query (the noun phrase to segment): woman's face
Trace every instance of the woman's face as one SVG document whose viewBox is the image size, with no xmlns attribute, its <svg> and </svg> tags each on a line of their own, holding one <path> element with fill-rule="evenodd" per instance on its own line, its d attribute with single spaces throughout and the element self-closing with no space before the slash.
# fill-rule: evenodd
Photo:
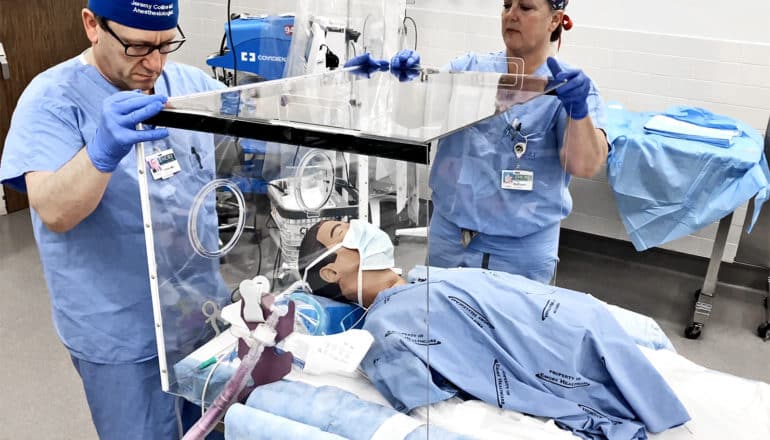
<svg viewBox="0 0 770 440">
<path fill-rule="evenodd" d="M 501 17 L 502 35 L 509 56 L 524 58 L 531 55 L 545 57 L 550 49 L 550 35 L 558 26 L 564 11 L 552 11 L 548 0 L 503 0 L 503 7 Z"/>
</svg>

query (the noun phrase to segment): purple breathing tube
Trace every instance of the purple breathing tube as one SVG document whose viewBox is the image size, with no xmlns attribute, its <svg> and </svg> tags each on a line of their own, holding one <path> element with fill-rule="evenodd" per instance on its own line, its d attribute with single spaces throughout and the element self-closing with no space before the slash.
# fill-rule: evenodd
<svg viewBox="0 0 770 440">
<path fill-rule="evenodd" d="M 288 353 L 276 354 L 274 350 L 265 351 L 265 347 L 271 347 L 288 335 L 293 328 L 295 306 L 293 302 L 289 302 L 288 307 L 282 310 L 274 305 L 274 297 L 267 296 L 262 298 L 261 308 L 268 317 L 265 323 L 247 323 L 250 330 L 250 347 L 241 360 L 240 366 L 226 384 L 223 390 L 215 400 L 206 412 L 184 436 L 182 440 L 204 440 L 207 435 L 214 430 L 217 425 L 223 418 L 228 408 L 242 397 L 251 377 L 255 387 L 264 384 L 274 382 L 285 376 L 291 370 L 292 355 Z M 240 348 L 248 347 L 242 339 L 239 343 L 239 355 L 245 351 Z"/>
</svg>

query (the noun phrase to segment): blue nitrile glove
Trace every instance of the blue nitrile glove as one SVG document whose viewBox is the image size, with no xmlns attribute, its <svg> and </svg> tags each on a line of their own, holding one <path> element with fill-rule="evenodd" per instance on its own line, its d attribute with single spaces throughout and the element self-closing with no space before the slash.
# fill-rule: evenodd
<svg viewBox="0 0 770 440">
<path fill-rule="evenodd" d="M 391 60 L 390 66 L 392 70 L 398 70 L 415 69 L 419 67 L 420 61 L 420 55 L 416 52 L 410 49 L 405 49 L 398 52 Z"/>
<path fill-rule="evenodd" d="M 588 106 L 587 99 L 590 89 L 591 82 L 587 75 L 581 70 L 577 69 L 572 69 L 562 70 L 556 59 L 548 56 L 547 63 L 556 83 L 560 83 L 566 80 L 568 82 L 555 90 L 557 96 L 564 106 L 568 114 L 572 119 L 579 120 L 585 118 L 588 114 Z"/>
<path fill-rule="evenodd" d="M 399 82 L 407 82 L 412 80 L 420 75 L 421 71 L 418 69 L 391 69 L 391 73 L 399 79 Z"/>
<path fill-rule="evenodd" d="M 130 151 L 134 144 L 162 139 L 168 136 L 168 130 L 164 128 L 147 130 L 136 130 L 136 125 L 160 112 L 167 100 L 165 96 L 144 94 L 138 91 L 126 91 L 116 93 L 105 99 L 103 103 L 100 124 L 93 139 L 86 146 L 86 150 L 95 168 L 104 173 L 110 173 L 114 171 L 124 156 Z"/>
<path fill-rule="evenodd" d="M 358 74 L 362 74 L 368 77 L 373 71 L 383 71 L 388 69 L 388 62 L 385 60 L 380 60 L 374 59 L 370 53 L 366 52 L 347 61 L 344 65 L 345 68 L 352 67 L 359 67 L 351 73 Z"/>
</svg>

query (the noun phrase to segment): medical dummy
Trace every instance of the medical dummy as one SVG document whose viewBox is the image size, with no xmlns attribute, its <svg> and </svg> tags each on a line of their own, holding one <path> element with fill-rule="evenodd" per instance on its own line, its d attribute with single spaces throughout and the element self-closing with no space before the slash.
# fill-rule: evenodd
<svg viewBox="0 0 770 440">
<path fill-rule="evenodd" d="M 187 213 L 197 190 L 214 176 L 213 135 L 152 127 L 137 128 L 137 124 L 162 111 L 168 96 L 193 94 L 225 87 L 198 69 L 166 61 L 169 53 L 179 49 L 185 39 L 178 26 L 179 0 L 146 0 L 138 1 L 90 0 L 86 9 L 57 11 L 62 14 L 81 14 L 85 33 L 92 46 L 80 55 L 48 69 L 31 81 L 16 105 L 0 163 L 0 183 L 28 193 L 33 227 L 51 300 L 54 326 L 80 375 L 96 430 L 101 439 L 179 439 L 176 409 L 184 406 L 161 390 L 142 212 L 140 202 L 138 168 L 149 171 L 153 156 L 171 151 L 181 171 L 165 179 L 148 179 L 152 204 L 164 206 L 166 215 L 153 218 L 156 235 L 187 237 L 175 232 L 187 228 Z M 172 279 L 160 280 L 174 286 L 179 297 L 222 303 L 230 296 L 220 279 L 217 260 L 197 260 L 186 265 L 187 254 L 170 251 L 190 247 L 185 241 L 164 241 L 164 265 L 179 268 Z M 198 333 L 205 318 L 199 309 L 182 310 L 164 323 L 169 353 L 187 353 L 211 335 Z M 200 222 L 209 225 L 207 239 L 216 241 L 216 214 L 210 211 Z M 147 157 L 137 159 L 133 144 L 144 141 Z"/>
<path fill-rule="evenodd" d="M 643 439 L 648 432 L 659 432 L 685 423 L 690 417 L 675 395 L 600 301 L 585 294 L 535 282 L 521 276 L 477 268 L 429 269 L 427 279 L 409 284 L 394 271 L 393 247 L 387 234 L 372 225 L 355 220 L 350 223 L 322 221 L 307 232 L 300 249 L 300 270 L 313 293 L 358 304 L 368 310 L 363 327 L 373 335 L 375 342 L 361 364 L 366 375 L 395 408 L 405 412 L 456 396 L 476 398 L 503 408 L 554 419 L 558 425 L 584 438 Z"/>
</svg>

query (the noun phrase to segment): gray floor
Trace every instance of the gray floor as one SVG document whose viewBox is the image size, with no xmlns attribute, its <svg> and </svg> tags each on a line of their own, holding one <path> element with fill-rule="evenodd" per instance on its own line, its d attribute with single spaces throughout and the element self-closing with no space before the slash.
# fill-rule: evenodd
<svg viewBox="0 0 770 440">
<path fill-rule="evenodd" d="M 50 305 L 30 224 L 28 211 L 0 217 L 0 358 L 4 364 L 0 378 L 0 412 L 3 423 L 0 429 L 0 439 L 96 439 L 92 426 L 79 379 L 53 329 L 50 317 Z M 557 283 L 562 286 L 591 293 L 609 302 L 652 316 L 660 323 L 681 354 L 702 365 L 741 376 L 770 382 L 770 343 L 764 343 L 754 333 L 757 326 L 764 318 L 761 306 L 761 292 L 720 284 L 712 318 L 701 339 L 696 341 L 685 340 L 681 335 L 684 325 L 690 318 L 692 294 L 702 283 L 702 278 L 639 264 L 631 264 L 622 259 L 605 257 L 574 249 L 562 249 Z M 409 239 L 402 241 L 401 246 L 410 246 Z"/>
<path fill-rule="evenodd" d="M 3 421 L 0 433 L 1 440 L 50 439 L 54 440 L 97 439 L 92 423 L 79 377 L 72 365 L 68 353 L 59 341 L 52 324 L 49 300 L 33 235 L 28 210 L 0 217 L 0 357 L 4 364 L 0 376 L 0 417 Z"/>
</svg>

